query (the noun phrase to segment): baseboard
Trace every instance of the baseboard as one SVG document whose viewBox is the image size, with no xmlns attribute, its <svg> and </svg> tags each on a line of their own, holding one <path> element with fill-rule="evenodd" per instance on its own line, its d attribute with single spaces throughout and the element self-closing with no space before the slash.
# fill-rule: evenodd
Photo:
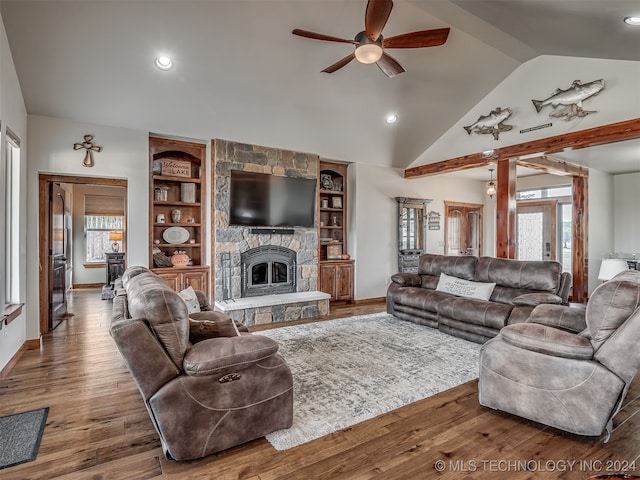
<svg viewBox="0 0 640 480">
<path fill-rule="evenodd" d="M 26 350 L 36 350 L 40 348 L 40 339 L 33 339 L 31 340 L 26 340 L 3 369 L 0 372 L 0 381 L 4 380 L 10 373 L 22 356 Z"/>
<path fill-rule="evenodd" d="M 104 287 L 104 283 L 87 283 L 85 284 L 73 284 L 72 287 L 74 289 L 85 289 L 102 288 L 103 285 Z"/>
<path fill-rule="evenodd" d="M 384 303 L 386 302 L 386 297 L 374 297 L 376 298 L 372 298 L 356 300 L 353 302 L 357 305 L 371 304 Z"/>
</svg>

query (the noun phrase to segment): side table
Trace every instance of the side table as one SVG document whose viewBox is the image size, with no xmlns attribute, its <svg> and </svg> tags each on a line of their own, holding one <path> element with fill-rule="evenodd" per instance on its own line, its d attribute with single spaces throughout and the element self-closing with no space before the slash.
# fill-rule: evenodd
<svg viewBox="0 0 640 480">
<path fill-rule="evenodd" d="M 112 288 L 114 283 L 115 279 L 121 276 L 124 272 L 126 268 L 125 253 L 123 252 L 105 252 L 106 262 L 106 286 Z"/>
</svg>

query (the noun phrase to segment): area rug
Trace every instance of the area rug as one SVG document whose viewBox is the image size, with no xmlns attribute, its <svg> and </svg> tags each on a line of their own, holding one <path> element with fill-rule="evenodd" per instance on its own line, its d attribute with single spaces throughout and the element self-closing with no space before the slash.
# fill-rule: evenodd
<svg viewBox="0 0 640 480">
<path fill-rule="evenodd" d="M 292 428 L 273 432 L 265 437 L 278 450 L 288 449 L 454 387 L 478 377 L 480 345 L 441 332 L 436 329 L 398 319 L 386 313 L 381 313 L 279 328 L 258 332 L 279 342 L 279 352 L 290 366 L 294 381 L 294 419 Z"/>
<path fill-rule="evenodd" d="M 35 460 L 39 448 L 49 409 L 49 407 L 12 415 L 0 417 L 0 469 L 6 468 Z"/>
</svg>

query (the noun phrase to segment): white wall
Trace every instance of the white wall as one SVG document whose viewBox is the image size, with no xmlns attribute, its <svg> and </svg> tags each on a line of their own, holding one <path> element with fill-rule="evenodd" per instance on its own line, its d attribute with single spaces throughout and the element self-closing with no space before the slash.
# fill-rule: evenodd
<svg viewBox="0 0 640 480">
<path fill-rule="evenodd" d="M 636 258 L 640 259 L 640 216 L 638 209 L 640 206 L 640 173 L 619 174 L 613 177 L 614 195 L 613 199 L 614 201 L 613 213 L 614 223 L 614 244 L 613 251 L 619 253 L 636 254 Z"/>
<path fill-rule="evenodd" d="M 149 187 L 148 132 L 89 124 L 42 116 L 28 115 L 29 148 L 28 163 L 28 182 L 29 200 L 27 220 L 27 248 L 30 253 L 27 263 L 27 296 L 30 315 L 27 324 L 27 338 L 39 338 L 39 282 L 38 193 L 38 178 L 40 173 L 51 173 L 67 175 L 116 178 L 128 180 L 127 215 L 128 221 L 128 240 L 127 265 L 148 265 L 148 191 Z M 103 151 L 95 155 L 95 166 L 90 168 L 82 167 L 83 151 L 73 151 L 73 144 L 80 141 L 86 133 L 95 135 L 95 143 L 103 147 Z"/>
<path fill-rule="evenodd" d="M 441 213 L 441 230 L 427 230 L 427 253 L 444 253 L 444 200 L 484 204 L 487 199 L 484 190 L 485 183 L 476 180 L 456 179 L 449 175 L 442 175 L 409 180 L 402 177 L 402 170 L 385 167 L 362 164 L 352 164 L 349 169 L 350 188 L 349 186 L 349 253 L 355 261 L 355 300 L 385 296 L 390 277 L 398 271 L 397 252 L 397 205 L 395 197 L 402 196 L 417 198 L 434 199 L 426 208 Z M 485 217 L 489 214 L 485 205 Z M 485 245 L 492 243 L 485 239 Z"/>
<path fill-rule="evenodd" d="M 415 166 L 449 159 L 468 154 L 525 142 L 631 119 L 638 117 L 638 106 L 640 102 L 640 62 L 556 56 L 539 56 L 521 65 L 494 89 L 410 165 Z M 601 78 L 605 79 L 605 88 L 597 95 L 585 100 L 583 108 L 597 112 L 569 121 L 548 117 L 552 107 L 546 107 L 537 113 L 530 99 L 544 100 L 558 88 L 567 89 L 576 78 L 585 83 Z M 482 115 L 486 115 L 496 107 L 511 108 L 513 113 L 505 123 L 514 127 L 511 131 L 501 133 L 497 141 L 489 134 L 467 134 L 463 126 L 472 124 Z M 519 130 L 541 125 L 551 123 L 551 127 L 535 130 L 521 134 Z"/>
<path fill-rule="evenodd" d="M 19 285 L 20 302 L 24 302 L 26 295 L 26 271 L 25 260 L 27 256 L 26 241 L 27 236 L 26 223 L 26 211 L 27 199 L 26 182 L 27 160 L 27 114 L 9 46 L 3 22 L 0 15 L 0 119 L 2 132 L 1 136 L 3 143 L 1 147 L 0 164 L 4 165 L 6 152 L 4 141 L 7 126 L 21 139 L 20 180 L 20 214 L 19 237 L 20 252 L 19 278 L 15 279 Z M 27 305 L 20 316 L 0 331 L 0 370 L 2 370 L 21 347 L 27 337 L 26 332 L 27 319 L 31 316 L 32 312 Z M 4 252 L 4 237 L 0 242 L 1 251 Z M 1 213 L 0 222 L 5 223 L 3 214 Z M 0 191 L 5 192 L 2 187 Z"/>
<path fill-rule="evenodd" d="M 588 222 L 588 273 L 589 277 L 588 286 L 589 295 L 600 283 L 597 279 L 602 258 L 606 257 L 614 248 L 614 218 L 613 214 L 614 208 L 613 192 L 614 184 L 612 175 L 590 168 L 588 186 L 588 209 L 589 213 Z"/>
</svg>

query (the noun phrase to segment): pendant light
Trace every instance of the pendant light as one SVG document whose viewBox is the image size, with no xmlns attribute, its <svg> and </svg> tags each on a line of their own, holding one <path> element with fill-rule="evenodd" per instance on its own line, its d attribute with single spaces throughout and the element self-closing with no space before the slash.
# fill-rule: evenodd
<svg viewBox="0 0 640 480">
<path fill-rule="evenodd" d="M 493 180 L 493 168 L 489 168 L 490 174 L 490 181 L 487 185 L 486 189 L 486 193 L 491 199 L 497 192 L 497 188 L 495 183 Z"/>
</svg>

